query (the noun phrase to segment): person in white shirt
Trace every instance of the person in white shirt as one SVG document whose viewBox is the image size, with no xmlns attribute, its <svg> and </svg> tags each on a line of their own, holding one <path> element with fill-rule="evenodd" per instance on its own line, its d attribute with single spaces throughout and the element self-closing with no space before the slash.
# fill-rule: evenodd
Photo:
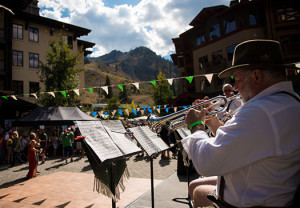
<svg viewBox="0 0 300 208">
<path fill-rule="evenodd" d="M 300 98 L 294 90 L 290 81 L 285 81 L 285 69 L 299 69 L 292 65 L 284 64 L 283 58 L 279 42 L 270 40 L 250 40 L 242 43 L 237 46 L 234 53 L 233 66 L 221 72 L 218 77 L 222 78 L 233 75 L 235 82 L 234 89 L 239 92 L 244 104 L 236 114 L 223 126 L 216 117 L 207 120 L 208 111 L 204 109 L 199 111 L 194 109 L 189 110 L 186 116 L 186 123 L 192 134 L 182 140 L 182 144 L 192 161 L 194 166 L 198 173 L 204 176 L 218 176 L 206 178 L 208 182 L 194 188 L 193 197 L 195 207 L 210 206 L 213 201 L 221 207 L 265 207 L 288 207 L 293 205 L 295 194 L 300 183 L 300 134 L 299 130 L 300 116 Z M 204 121 L 214 131 L 216 136 L 209 138 L 205 132 Z M 215 190 L 215 195 L 205 198 Z"/>
</svg>

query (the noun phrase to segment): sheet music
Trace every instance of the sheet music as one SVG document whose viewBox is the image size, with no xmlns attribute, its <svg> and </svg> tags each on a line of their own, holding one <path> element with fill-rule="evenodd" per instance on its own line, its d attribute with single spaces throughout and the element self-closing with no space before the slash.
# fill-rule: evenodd
<svg viewBox="0 0 300 208">
<path fill-rule="evenodd" d="M 101 122 L 104 126 L 109 128 L 111 131 L 116 132 L 124 133 L 126 131 L 125 128 L 120 120 L 102 120 Z"/>
<path fill-rule="evenodd" d="M 148 126 L 140 126 L 136 127 L 130 128 L 130 131 L 134 133 L 133 135 L 134 137 L 139 143 L 143 148 L 147 154 L 147 155 L 151 156 L 156 153 L 160 152 L 168 148 L 169 148 L 162 140 L 161 138 L 156 135 L 158 134 L 156 134 L 150 130 Z"/>
<path fill-rule="evenodd" d="M 83 136 L 86 136 L 85 140 L 88 144 L 93 150 L 99 158 L 101 162 L 104 162 L 105 160 L 123 156 L 123 154 L 117 146 L 112 140 L 109 135 L 100 121 L 76 121 L 80 131 Z"/>
<path fill-rule="evenodd" d="M 115 144 L 117 145 L 124 155 L 130 154 L 133 153 L 142 151 L 132 140 L 130 136 L 125 134 L 126 133 L 121 133 L 113 132 L 108 129 L 108 133 L 111 137 Z"/>
</svg>

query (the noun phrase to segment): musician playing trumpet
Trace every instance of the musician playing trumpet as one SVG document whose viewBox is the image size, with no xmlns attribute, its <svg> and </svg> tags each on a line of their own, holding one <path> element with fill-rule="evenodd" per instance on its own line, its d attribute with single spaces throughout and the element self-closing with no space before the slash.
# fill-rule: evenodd
<svg viewBox="0 0 300 208">
<path fill-rule="evenodd" d="M 293 65 L 284 64 L 283 58 L 279 42 L 270 40 L 250 40 L 240 44 L 235 48 L 232 66 L 219 74 L 220 79 L 233 75 L 235 81 L 234 89 L 239 92 L 244 104 L 236 114 L 224 126 L 217 118 L 209 119 L 207 109 L 200 110 L 190 109 L 185 118 L 186 123 L 192 134 L 182 140 L 182 145 L 192 160 L 195 168 L 200 175 L 208 176 L 200 186 L 194 187 L 192 195 L 195 207 L 211 206 L 213 201 L 221 207 L 289 207 L 295 204 L 294 196 L 300 183 L 300 136 L 298 127 L 300 122 L 300 99 L 293 89 L 292 82 L 285 80 L 286 69 L 298 69 Z M 205 124 L 212 129 L 216 136 L 210 138 L 205 132 Z"/>
</svg>

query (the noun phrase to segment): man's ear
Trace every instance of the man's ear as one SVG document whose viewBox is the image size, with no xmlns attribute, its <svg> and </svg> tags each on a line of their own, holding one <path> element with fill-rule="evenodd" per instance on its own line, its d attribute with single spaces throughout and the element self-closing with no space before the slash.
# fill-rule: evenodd
<svg viewBox="0 0 300 208">
<path fill-rule="evenodd" d="M 251 76 L 255 84 L 259 84 L 262 83 L 263 79 L 263 75 L 261 71 L 257 69 L 255 69 L 254 71 L 253 69 Z"/>
</svg>

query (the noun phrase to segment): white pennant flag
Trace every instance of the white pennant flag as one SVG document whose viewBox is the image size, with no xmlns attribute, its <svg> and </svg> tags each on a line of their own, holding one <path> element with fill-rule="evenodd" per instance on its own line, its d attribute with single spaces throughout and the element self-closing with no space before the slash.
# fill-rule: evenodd
<svg viewBox="0 0 300 208">
<path fill-rule="evenodd" d="M 137 108 L 137 111 L 140 111 L 140 108 Z"/>
<path fill-rule="evenodd" d="M 144 115 L 144 110 L 140 110 L 141 114 Z"/>
<path fill-rule="evenodd" d="M 98 115 L 101 117 L 103 113 L 103 111 L 99 112 L 98 110 Z"/>
<path fill-rule="evenodd" d="M 177 112 L 177 107 L 174 107 L 174 112 Z"/>
<path fill-rule="evenodd" d="M 18 100 L 17 99 L 15 95 L 11 95 L 11 96 L 14 100 Z"/>
<path fill-rule="evenodd" d="M 104 86 L 102 87 L 101 87 L 106 93 L 108 96 L 108 86 Z"/>
<path fill-rule="evenodd" d="M 167 79 L 168 82 L 171 86 L 173 83 L 173 79 Z"/>
<path fill-rule="evenodd" d="M 113 118 L 116 112 L 116 110 L 113 110 L 112 113 Z"/>
<path fill-rule="evenodd" d="M 164 108 L 168 107 L 166 106 L 168 105 L 164 105 Z"/>
<path fill-rule="evenodd" d="M 55 96 L 54 92 L 48 92 L 48 94 L 52 95 L 54 98 Z"/>
<path fill-rule="evenodd" d="M 206 74 L 205 76 L 210 84 L 211 84 L 212 79 L 213 75 L 214 74 Z"/>
<path fill-rule="evenodd" d="M 139 83 L 131 83 L 138 89 L 139 89 Z"/>
<path fill-rule="evenodd" d="M 79 90 L 80 89 L 74 89 L 73 91 L 79 96 L 80 95 Z"/>
<path fill-rule="evenodd" d="M 129 116 L 129 110 L 127 109 L 125 109 L 126 114 Z"/>
<path fill-rule="evenodd" d="M 158 107 L 157 112 L 160 113 L 160 109 Z"/>
<path fill-rule="evenodd" d="M 36 93 L 31 93 L 31 95 L 35 97 L 37 100 L 37 96 Z"/>
<path fill-rule="evenodd" d="M 154 111 L 156 108 L 156 106 L 151 107 L 153 108 Z"/>
</svg>

